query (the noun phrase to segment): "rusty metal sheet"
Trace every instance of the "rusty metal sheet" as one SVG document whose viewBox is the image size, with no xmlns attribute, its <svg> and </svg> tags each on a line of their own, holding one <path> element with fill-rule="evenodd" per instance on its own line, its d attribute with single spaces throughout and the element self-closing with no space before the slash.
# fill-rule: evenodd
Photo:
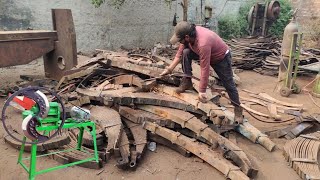
<svg viewBox="0 0 320 180">
<path fill-rule="evenodd" d="M 56 31 L 40 30 L 21 30 L 17 31 L 0 31 L 0 42 L 8 41 L 21 40 L 28 40 L 45 39 L 50 39 L 57 40 L 57 35 Z"/>
<path fill-rule="evenodd" d="M 3 37 L 3 39 L 0 39 L 0 67 L 6 67 L 10 66 L 26 64 L 32 61 L 37 58 L 38 58 L 51 51 L 54 49 L 54 42 L 53 38 L 46 37 L 30 39 L 28 40 L 10 40 L 7 38 L 13 38 L 13 36 L 7 37 L 4 36 L 4 33 L 2 33 Z M 40 35 L 42 34 L 33 34 L 33 36 Z M 8 39 L 6 40 L 2 40 L 4 39 Z"/>
<path fill-rule="evenodd" d="M 65 71 L 69 70 L 77 65 L 76 35 L 73 21 L 72 14 L 70 9 L 52 9 L 52 13 L 53 25 L 55 31 L 57 31 L 58 37 L 58 41 L 55 41 L 55 50 L 45 55 L 44 57 L 45 75 L 50 78 L 58 80 L 63 76 Z"/>
</svg>

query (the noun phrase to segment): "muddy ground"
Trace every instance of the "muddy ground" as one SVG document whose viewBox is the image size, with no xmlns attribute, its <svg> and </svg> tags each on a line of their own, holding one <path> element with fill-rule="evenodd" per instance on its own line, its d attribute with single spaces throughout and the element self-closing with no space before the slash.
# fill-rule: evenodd
<svg viewBox="0 0 320 180">
<path fill-rule="evenodd" d="M 103 169 L 99 170 L 94 170 L 77 167 L 72 167 L 60 170 L 37 176 L 37 179 L 46 179 L 48 180 L 61 178 L 66 179 L 90 179 L 94 180 L 107 179 L 162 179 L 175 180 L 212 179 L 221 180 L 226 178 L 222 174 L 209 165 L 200 161 L 196 157 L 187 158 L 168 148 L 158 145 L 156 152 L 147 151 L 143 159 L 136 171 L 123 171 L 118 169 L 115 165 L 116 163 L 114 159 L 107 163 Z M 293 180 L 300 179 L 294 170 L 287 165 L 282 154 L 282 148 L 286 140 L 284 139 L 272 139 L 279 146 L 272 154 L 259 145 L 253 143 L 237 134 L 237 140 L 238 144 L 254 162 L 260 171 L 256 179 L 263 180 Z M 244 96 L 247 94 L 240 89 L 247 89 L 257 92 L 265 92 L 272 96 L 282 100 L 294 103 L 303 103 L 308 113 L 316 113 L 320 110 L 314 105 L 306 94 L 293 95 L 288 98 L 281 97 L 274 89 L 277 81 L 276 77 L 263 76 L 254 72 L 245 71 L 238 74 L 243 83 L 239 86 L 240 94 Z M 27 179 L 27 174 L 21 166 L 17 165 L 17 161 L 18 151 L 4 143 L 3 138 L 5 134 L 1 125 L 0 130 L 0 180 L 14 180 Z M 30 74 L 43 75 L 43 64 L 41 59 L 26 65 L 0 69 L 0 82 L 1 86 L 14 82 L 19 79 L 19 74 Z M 246 114 L 250 122 L 262 131 L 270 131 L 282 127 L 287 125 L 272 125 L 259 122 Z M 38 168 L 51 167 L 59 164 L 55 161 L 48 158 L 43 158 L 38 160 Z M 299 77 L 299 84 L 303 86 L 313 79 L 313 77 Z M 5 99 L 0 99 L 0 107 L 1 109 Z M 320 104 L 320 99 L 316 99 L 317 103 Z M 255 109 L 263 111 L 265 110 L 254 107 Z M 227 103 L 223 99 L 222 103 Z"/>
</svg>

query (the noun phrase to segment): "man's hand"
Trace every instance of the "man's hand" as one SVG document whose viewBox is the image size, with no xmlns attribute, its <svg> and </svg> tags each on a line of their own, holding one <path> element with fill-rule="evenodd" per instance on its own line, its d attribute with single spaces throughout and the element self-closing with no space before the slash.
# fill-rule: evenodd
<svg viewBox="0 0 320 180">
<path fill-rule="evenodd" d="M 198 97 L 200 102 L 205 103 L 208 101 L 206 94 L 207 93 L 203 93 L 199 92 L 199 97 Z"/>
<path fill-rule="evenodd" d="M 172 73 L 172 70 L 171 69 L 167 67 L 160 75 L 161 76 L 163 76 L 168 75 Z"/>
</svg>

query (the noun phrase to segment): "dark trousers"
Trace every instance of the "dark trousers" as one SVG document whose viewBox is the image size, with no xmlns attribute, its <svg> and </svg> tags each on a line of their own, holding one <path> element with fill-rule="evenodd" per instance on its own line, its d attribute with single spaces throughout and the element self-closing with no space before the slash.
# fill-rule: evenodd
<svg viewBox="0 0 320 180">
<path fill-rule="evenodd" d="M 216 64 L 211 64 L 212 67 L 215 71 L 219 78 L 222 82 L 229 96 L 229 98 L 234 102 L 230 102 L 235 106 L 239 106 L 235 104 L 240 104 L 239 95 L 235 83 L 233 79 L 233 74 L 231 62 L 232 60 L 231 54 L 230 52 L 225 55 L 224 59 Z M 199 60 L 199 56 L 191 50 L 187 48 L 183 50 L 182 61 L 182 66 L 184 74 L 188 76 L 192 76 L 192 60 Z"/>
</svg>

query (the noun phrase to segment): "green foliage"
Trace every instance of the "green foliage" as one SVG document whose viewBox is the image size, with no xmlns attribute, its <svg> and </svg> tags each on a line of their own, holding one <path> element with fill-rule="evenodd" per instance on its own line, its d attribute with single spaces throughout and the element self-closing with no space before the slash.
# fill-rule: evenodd
<svg viewBox="0 0 320 180">
<path fill-rule="evenodd" d="M 238 16 L 233 16 L 227 15 L 220 18 L 218 20 L 219 33 L 222 38 L 229 39 L 235 37 L 240 37 L 248 35 L 248 29 L 249 25 L 247 20 L 247 16 L 251 7 L 256 3 L 256 0 L 251 0 L 249 1 L 248 1 L 240 7 Z M 270 28 L 268 33 L 274 35 L 272 36 L 282 37 L 284 29 L 289 22 L 290 19 L 292 15 L 292 8 L 290 2 L 287 0 L 278 0 L 280 4 L 281 8 L 281 13 L 279 19 L 275 22 L 273 24 Z"/>
<path fill-rule="evenodd" d="M 281 10 L 279 20 L 278 18 L 276 22 L 272 23 L 274 24 L 270 27 L 269 32 L 269 34 L 271 34 L 280 38 L 283 36 L 284 29 L 289 22 L 292 16 L 293 10 L 292 12 L 292 7 L 289 1 L 287 0 L 278 0 L 280 4 Z"/>
<path fill-rule="evenodd" d="M 249 34 L 248 32 L 249 26 L 249 22 L 248 24 L 247 17 L 249 12 L 251 8 L 256 2 L 256 0 L 252 0 L 248 1 L 244 4 L 240 6 L 239 11 L 239 16 L 237 18 L 240 24 L 241 34 L 239 35 L 244 36 L 245 36 Z"/>
<path fill-rule="evenodd" d="M 108 5 L 114 6 L 114 7 L 118 9 L 124 4 L 125 0 L 107 0 Z M 106 0 L 91 0 L 91 2 L 96 8 L 100 7 L 103 3 L 105 3 Z"/>
<path fill-rule="evenodd" d="M 218 24 L 219 30 L 219 34 L 222 38 L 226 39 L 230 39 L 236 37 L 240 37 L 241 31 L 241 26 L 239 22 L 238 23 L 237 18 L 236 16 L 232 16 L 228 15 L 230 16 L 224 16 L 219 19 Z"/>
<path fill-rule="evenodd" d="M 248 28 L 247 15 L 251 7 L 255 4 L 255 0 L 251 0 L 249 1 L 248 1 L 240 7 L 238 16 L 234 16 L 226 15 L 218 19 L 219 35 L 225 39 L 229 39 L 235 37 L 240 37 L 244 36 L 248 34 Z"/>
</svg>

